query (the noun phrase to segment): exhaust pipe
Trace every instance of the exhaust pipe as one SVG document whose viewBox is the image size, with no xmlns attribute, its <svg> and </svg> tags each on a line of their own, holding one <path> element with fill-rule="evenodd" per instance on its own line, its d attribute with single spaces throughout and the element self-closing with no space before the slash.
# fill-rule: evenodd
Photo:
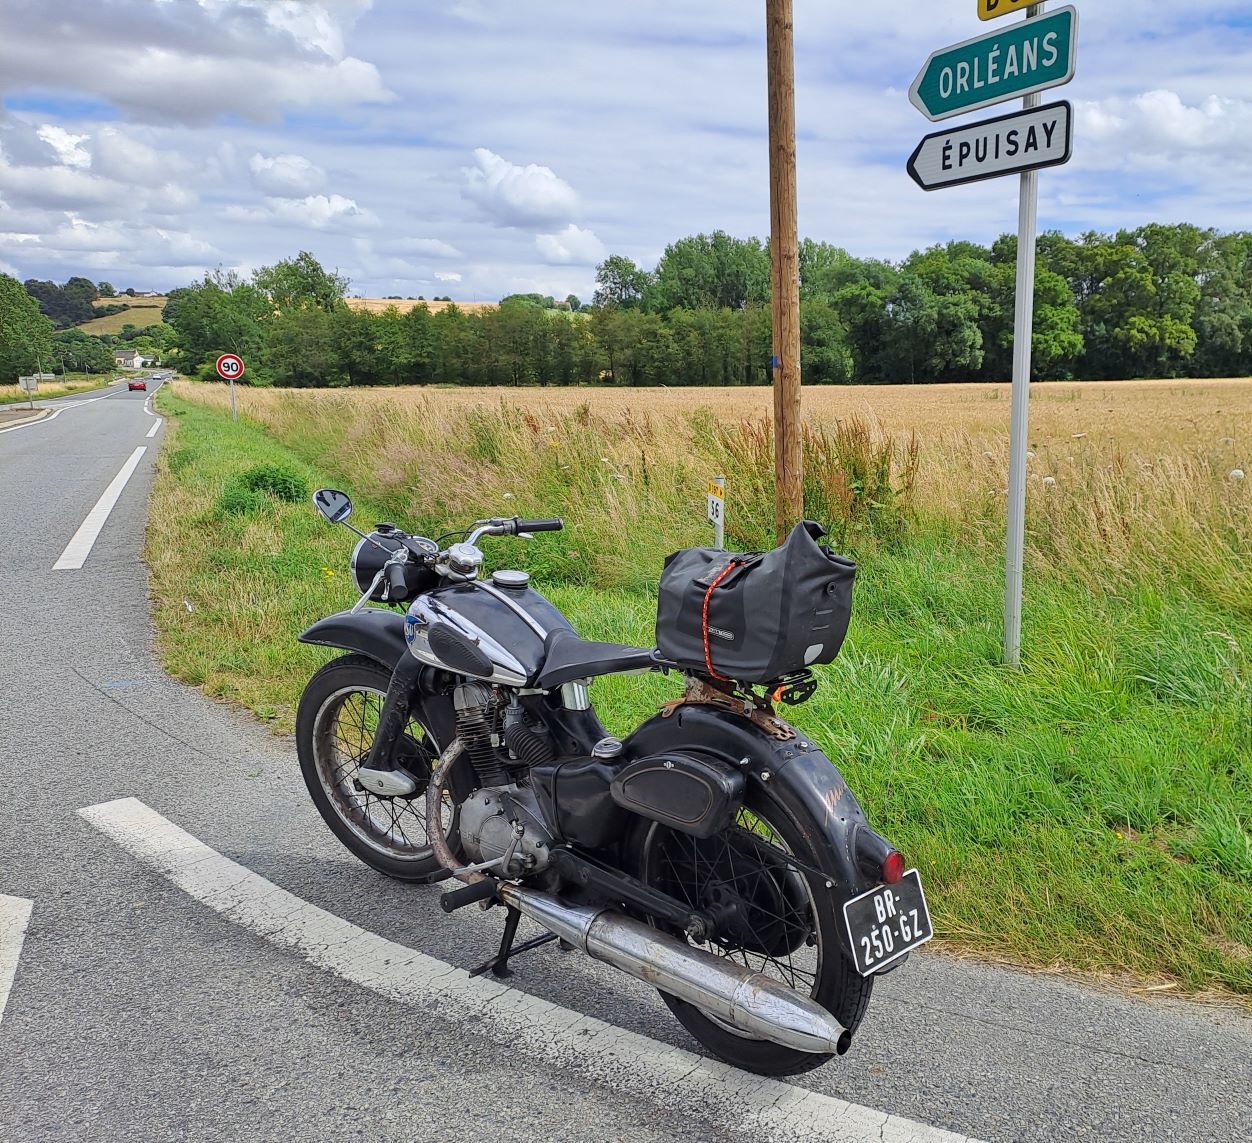
<svg viewBox="0 0 1252 1143">
<path fill-rule="evenodd" d="M 611 911 L 563 904 L 553 896 L 506 882 L 497 888 L 500 900 L 591 956 L 696 1007 L 747 1034 L 791 1049 L 818 1054 L 844 1054 L 851 1044 L 851 1033 L 820 1005 L 771 978 L 684 943 L 641 922 Z"/>
</svg>

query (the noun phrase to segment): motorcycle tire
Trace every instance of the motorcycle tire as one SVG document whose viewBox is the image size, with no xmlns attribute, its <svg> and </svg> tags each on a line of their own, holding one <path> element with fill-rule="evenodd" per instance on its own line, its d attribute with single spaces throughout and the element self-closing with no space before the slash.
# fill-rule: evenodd
<svg viewBox="0 0 1252 1143">
<path fill-rule="evenodd" d="M 396 748 L 396 764 L 418 782 L 415 794 L 407 798 L 385 798 L 364 789 L 354 778 L 368 754 L 392 673 L 375 659 L 350 653 L 327 663 L 312 676 L 299 701 L 295 728 L 300 769 L 315 806 L 335 836 L 363 863 L 397 880 L 418 884 L 443 880 L 449 875 L 436 859 L 426 839 L 426 788 L 442 746 L 419 720 L 412 717 Z M 447 801 L 444 823 L 453 852 L 458 852 L 455 806 Z"/>
<path fill-rule="evenodd" d="M 869 1003 L 873 981 L 858 974 L 844 949 L 840 903 L 813 871 L 834 872 L 824 852 L 819 822 L 802 822 L 765 787 L 753 783 L 735 822 L 724 832 L 702 840 L 654 822 L 645 822 L 634 832 L 635 868 L 639 879 L 698 908 L 711 909 L 736 918 L 720 939 L 703 944 L 708 951 L 770 976 L 812 997 L 855 1034 Z M 831 1055 L 805 1052 L 751 1037 L 691 1004 L 662 992 L 661 997 L 687 1031 L 715 1056 L 746 1071 L 771 1077 L 804 1073 L 829 1062 Z"/>
</svg>

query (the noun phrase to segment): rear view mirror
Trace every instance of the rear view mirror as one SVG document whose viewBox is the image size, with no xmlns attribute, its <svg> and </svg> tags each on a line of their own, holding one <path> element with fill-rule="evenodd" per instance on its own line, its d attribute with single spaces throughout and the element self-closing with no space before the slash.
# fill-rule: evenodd
<svg viewBox="0 0 1252 1143">
<path fill-rule="evenodd" d="M 336 524 L 345 522 L 351 514 L 353 509 L 350 497 L 342 491 L 324 488 L 316 491 L 311 498 L 316 509 L 329 523 Z"/>
</svg>

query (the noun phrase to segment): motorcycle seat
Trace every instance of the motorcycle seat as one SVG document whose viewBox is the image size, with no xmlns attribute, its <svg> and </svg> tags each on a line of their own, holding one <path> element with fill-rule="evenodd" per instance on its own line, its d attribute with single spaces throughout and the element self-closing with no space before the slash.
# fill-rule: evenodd
<svg viewBox="0 0 1252 1143">
<path fill-rule="evenodd" d="M 654 669 L 665 664 L 655 650 L 611 643 L 585 641 L 569 630 L 557 630 L 550 633 L 546 640 L 546 657 L 535 684 L 546 691 L 577 680 L 624 672 Z"/>
</svg>

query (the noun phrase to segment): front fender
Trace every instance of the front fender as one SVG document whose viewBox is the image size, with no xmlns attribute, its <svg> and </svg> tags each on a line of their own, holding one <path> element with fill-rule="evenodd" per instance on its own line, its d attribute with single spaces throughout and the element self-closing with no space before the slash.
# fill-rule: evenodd
<svg viewBox="0 0 1252 1143">
<path fill-rule="evenodd" d="M 373 659 L 392 671 L 407 650 L 404 634 L 404 614 L 377 608 L 365 608 L 358 612 L 343 611 L 317 621 L 298 636 L 300 642 L 328 646 L 361 653 Z"/>
<path fill-rule="evenodd" d="M 771 738 L 745 717 L 719 707 L 684 703 L 667 716 L 657 715 L 637 729 L 624 744 L 627 757 L 637 757 L 679 747 L 692 747 L 721 756 L 735 770 L 745 770 L 750 780 L 768 786 L 808 838 L 840 901 L 873 888 L 878 882 L 867 877 L 858 866 L 855 853 L 855 837 L 858 827 L 868 828 L 866 817 L 836 765 L 804 734 L 785 742 Z"/>
</svg>

